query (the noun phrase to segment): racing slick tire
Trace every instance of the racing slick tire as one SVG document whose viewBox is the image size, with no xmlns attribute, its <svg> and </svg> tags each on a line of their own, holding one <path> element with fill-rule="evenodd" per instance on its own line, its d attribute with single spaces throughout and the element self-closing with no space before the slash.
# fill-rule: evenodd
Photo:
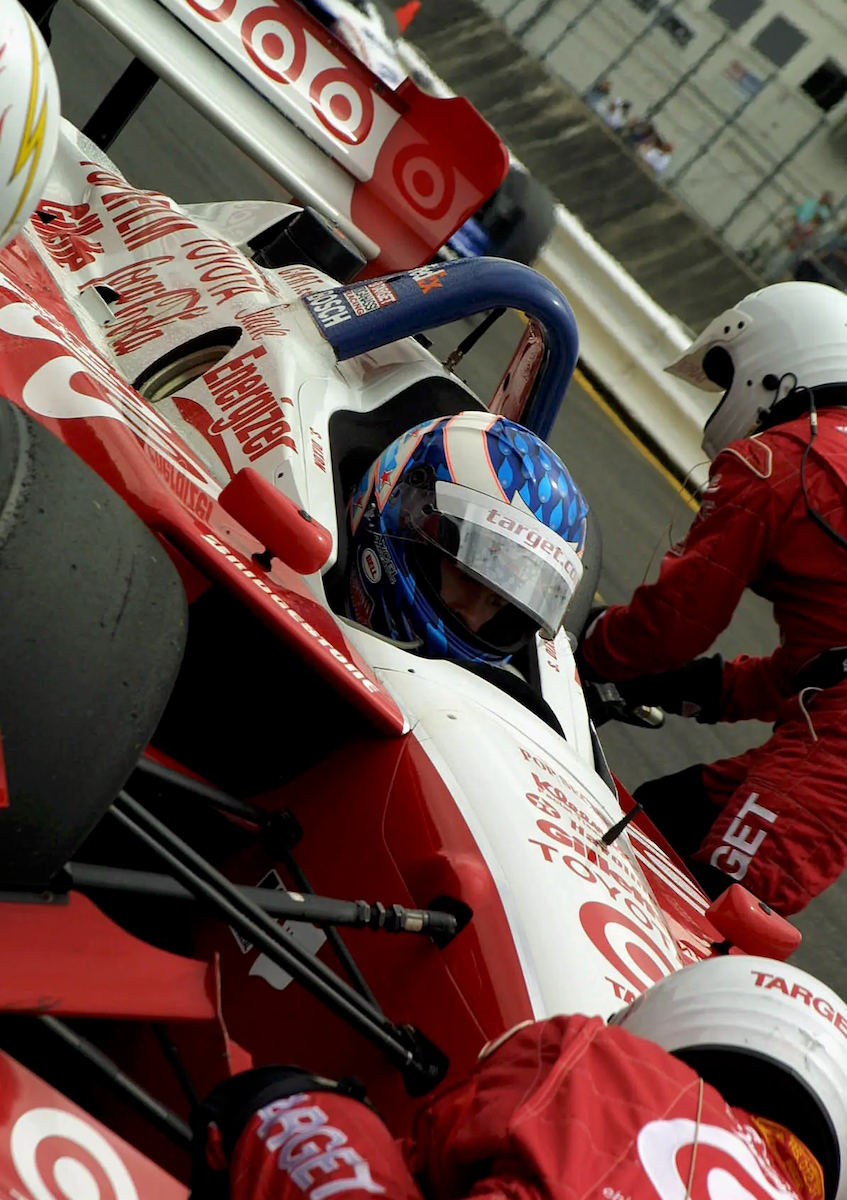
<svg viewBox="0 0 847 1200">
<path fill-rule="evenodd" d="M 557 201 L 550 191 L 527 172 L 512 166 L 501 186 L 475 215 L 491 238 L 487 254 L 531 265 L 550 236 L 555 226 Z"/>
<path fill-rule="evenodd" d="M 8 806 L 0 809 L 0 890 L 43 888 L 59 872 L 112 802 L 149 741 L 173 687 L 185 645 L 186 601 L 181 581 L 165 549 L 125 502 L 65 444 L 16 406 L 0 396 L 0 745 L 8 786 Z"/>
</svg>

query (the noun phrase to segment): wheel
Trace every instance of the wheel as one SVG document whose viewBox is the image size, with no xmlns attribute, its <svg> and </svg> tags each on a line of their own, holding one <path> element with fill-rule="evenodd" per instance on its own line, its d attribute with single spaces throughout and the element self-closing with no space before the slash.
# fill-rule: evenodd
<svg viewBox="0 0 847 1200">
<path fill-rule="evenodd" d="M 11 804 L 0 812 L 0 889 L 43 887 L 71 856 L 114 799 L 150 739 L 176 679 L 186 635 L 186 601 L 181 581 L 164 548 L 120 497 L 63 443 L 21 410 L 0 397 L 0 732 Z"/>
<path fill-rule="evenodd" d="M 511 166 L 508 175 L 499 189 L 480 211 L 478 217 L 490 236 L 491 242 L 486 254 L 509 259 L 528 265 L 532 263 L 552 232 L 555 223 L 556 199 L 549 190 L 524 171 Z"/>
</svg>

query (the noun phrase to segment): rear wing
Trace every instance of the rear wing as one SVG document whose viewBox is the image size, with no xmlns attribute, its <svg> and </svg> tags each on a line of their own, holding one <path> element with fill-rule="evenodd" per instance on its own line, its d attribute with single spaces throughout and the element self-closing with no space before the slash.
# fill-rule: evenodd
<svg viewBox="0 0 847 1200">
<path fill-rule="evenodd" d="M 313 206 L 338 225 L 369 259 L 368 275 L 418 266 L 430 261 L 443 243 L 499 186 L 508 171 L 508 154 L 494 131 L 466 99 L 432 97 L 408 79 L 393 92 L 294 0 L 75 0 L 88 13 L 304 205 Z"/>
</svg>

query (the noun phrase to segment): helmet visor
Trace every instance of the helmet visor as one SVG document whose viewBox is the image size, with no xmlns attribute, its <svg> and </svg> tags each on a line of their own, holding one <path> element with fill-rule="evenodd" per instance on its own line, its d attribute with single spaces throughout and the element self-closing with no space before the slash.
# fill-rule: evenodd
<svg viewBox="0 0 847 1200">
<path fill-rule="evenodd" d="M 494 500 L 472 489 L 439 481 L 435 485 L 434 506 L 432 493 L 419 493 L 423 503 L 407 497 L 406 516 L 419 535 L 453 560 L 463 571 L 524 612 L 551 638 L 557 632 L 582 576 L 582 563 L 575 548 L 534 516 L 522 513 L 505 501 Z"/>
</svg>

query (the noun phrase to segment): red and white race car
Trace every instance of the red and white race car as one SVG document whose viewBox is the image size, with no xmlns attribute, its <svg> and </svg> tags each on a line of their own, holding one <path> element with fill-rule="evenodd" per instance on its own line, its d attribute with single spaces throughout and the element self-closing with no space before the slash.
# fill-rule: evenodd
<svg viewBox="0 0 847 1200">
<path fill-rule="evenodd" d="M 425 219 L 400 187 L 408 141 L 392 144 L 395 223 L 383 226 L 377 262 L 409 265 L 376 278 L 346 238 L 316 216 L 287 205 L 239 203 L 186 207 L 132 186 L 91 142 L 63 123 L 54 167 L 35 215 L 0 258 L 0 873 L 0 1189 L 11 1198 L 183 1196 L 191 1106 L 217 1081 L 251 1063 L 296 1061 L 329 1075 L 358 1074 L 397 1134 L 405 1131 L 417 1097 L 469 1068 L 483 1044 L 522 1020 L 566 1010 L 606 1014 L 685 962 L 736 946 L 787 956 L 796 934 L 735 887 L 707 917 L 708 901 L 643 816 L 620 828 L 632 801 L 610 775 L 586 708 L 567 631 L 531 647 L 522 677 L 425 659 L 339 616 L 335 598 L 346 555 L 346 501 L 365 468 L 396 435 L 429 417 L 489 406 L 547 434 L 577 359 L 577 329 L 564 296 L 529 268 L 492 259 L 417 267 L 415 246 L 462 215 Z M 511 305 L 527 315 L 527 330 L 494 397 L 480 400 L 421 344 L 425 330 Z M 251 7 L 256 34 L 269 9 L 223 0 L 218 23 Z M 324 96 L 309 57 L 317 44 L 305 30 L 307 95 Z M 578 599 L 590 604 L 597 573 L 588 568 Z"/>
</svg>

